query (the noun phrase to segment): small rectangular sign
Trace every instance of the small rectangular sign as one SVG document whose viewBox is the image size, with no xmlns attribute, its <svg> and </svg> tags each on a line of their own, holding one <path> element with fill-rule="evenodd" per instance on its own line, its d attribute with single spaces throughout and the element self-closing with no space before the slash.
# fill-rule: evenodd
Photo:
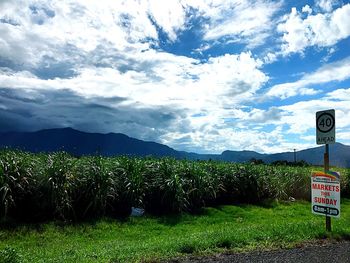
<svg viewBox="0 0 350 263">
<path fill-rule="evenodd" d="M 333 108 L 332 110 L 328 110 L 316 112 L 316 140 L 317 144 L 333 144 L 336 142 L 335 139 L 335 111 Z"/>
<path fill-rule="evenodd" d="M 311 210 L 312 208 L 312 213 L 320 215 L 326 215 L 332 217 L 340 218 L 340 174 L 337 172 L 328 171 L 326 172 L 313 172 L 311 178 L 311 193 L 312 203 Z"/>
</svg>

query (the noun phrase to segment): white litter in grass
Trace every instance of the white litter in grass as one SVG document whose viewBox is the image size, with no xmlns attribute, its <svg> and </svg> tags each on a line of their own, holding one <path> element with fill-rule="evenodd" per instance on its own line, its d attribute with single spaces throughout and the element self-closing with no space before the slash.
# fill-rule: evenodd
<svg viewBox="0 0 350 263">
<path fill-rule="evenodd" d="M 132 207 L 132 210 L 130 216 L 137 217 L 143 216 L 145 211 L 144 209 L 140 208 L 138 208 Z"/>
</svg>

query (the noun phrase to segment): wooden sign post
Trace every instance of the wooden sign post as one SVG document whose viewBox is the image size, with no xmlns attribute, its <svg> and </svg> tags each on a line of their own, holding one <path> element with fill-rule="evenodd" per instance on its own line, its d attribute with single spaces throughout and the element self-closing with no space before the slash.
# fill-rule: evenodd
<svg viewBox="0 0 350 263">
<path fill-rule="evenodd" d="M 328 173 L 329 171 L 329 144 L 331 144 L 335 143 L 335 109 L 330 109 L 332 110 L 328 110 L 316 112 L 316 140 L 317 144 L 325 144 L 324 163 L 324 173 Z M 327 231 L 331 231 L 331 218 L 328 213 L 327 215 L 326 213 L 326 229 Z"/>
<path fill-rule="evenodd" d="M 326 174 L 329 170 L 329 144 L 327 144 L 325 145 L 324 162 L 324 171 Z M 330 232 L 331 232 L 331 218 L 327 213 L 326 218 L 326 230 Z"/>
</svg>

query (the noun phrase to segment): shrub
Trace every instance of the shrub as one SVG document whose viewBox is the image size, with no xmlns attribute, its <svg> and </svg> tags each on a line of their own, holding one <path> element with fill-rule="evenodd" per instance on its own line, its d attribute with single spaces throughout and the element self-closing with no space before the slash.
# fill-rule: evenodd
<svg viewBox="0 0 350 263">
<path fill-rule="evenodd" d="M 291 197 L 308 200 L 310 196 L 310 178 L 312 167 L 295 167 L 284 165 L 242 164 L 213 161 L 197 161 L 177 160 L 170 158 L 157 159 L 153 158 L 143 158 L 121 157 L 107 158 L 99 156 L 94 156 L 77 158 L 63 152 L 48 154 L 31 154 L 19 151 L 3 150 L 0 153 L 0 219 L 12 218 L 25 221 L 30 220 L 34 221 L 58 219 L 66 221 L 100 217 L 106 215 L 115 217 L 130 215 L 131 206 L 145 208 L 147 212 L 157 214 L 180 213 L 184 211 L 196 212 L 204 206 L 241 203 L 259 203 L 269 199 L 287 199 Z M 350 169 L 340 169 L 341 177 L 341 189 L 343 197 L 350 197 Z"/>
<path fill-rule="evenodd" d="M 10 151 L 6 150 L 1 153 L 0 166 L 0 216 L 6 218 L 9 212 L 11 214 L 15 212 L 16 206 L 21 206 L 20 204 L 30 195 L 35 187 L 35 179 L 32 172 L 33 163 L 30 155 L 19 151 Z"/>
<path fill-rule="evenodd" d="M 94 157 L 83 158 L 75 165 L 75 185 L 72 203 L 75 216 L 80 219 L 84 218 L 97 217 L 105 215 L 107 210 L 112 208 L 114 202 L 118 197 L 117 187 L 118 185 L 118 176 L 115 175 L 114 168 L 111 164 L 114 163 L 109 160 L 100 156 L 96 156 Z"/>
<path fill-rule="evenodd" d="M 73 174 L 73 170 L 75 159 L 68 154 L 64 152 L 60 152 L 48 155 L 47 162 L 46 172 L 47 184 L 49 195 L 48 197 L 51 203 L 53 209 L 54 215 L 61 219 L 65 220 L 71 218 L 73 213 L 72 204 L 72 193 L 76 183 L 75 179 L 75 175 Z"/>
</svg>

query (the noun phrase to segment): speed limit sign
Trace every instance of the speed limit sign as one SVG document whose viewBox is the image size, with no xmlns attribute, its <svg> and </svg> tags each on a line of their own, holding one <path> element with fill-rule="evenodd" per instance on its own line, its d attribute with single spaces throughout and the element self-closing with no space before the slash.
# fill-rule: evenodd
<svg viewBox="0 0 350 263">
<path fill-rule="evenodd" d="M 316 140 L 317 144 L 331 144 L 335 143 L 335 110 L 333 109 L 329 110 L 316 112 Z"/>
</svg>

